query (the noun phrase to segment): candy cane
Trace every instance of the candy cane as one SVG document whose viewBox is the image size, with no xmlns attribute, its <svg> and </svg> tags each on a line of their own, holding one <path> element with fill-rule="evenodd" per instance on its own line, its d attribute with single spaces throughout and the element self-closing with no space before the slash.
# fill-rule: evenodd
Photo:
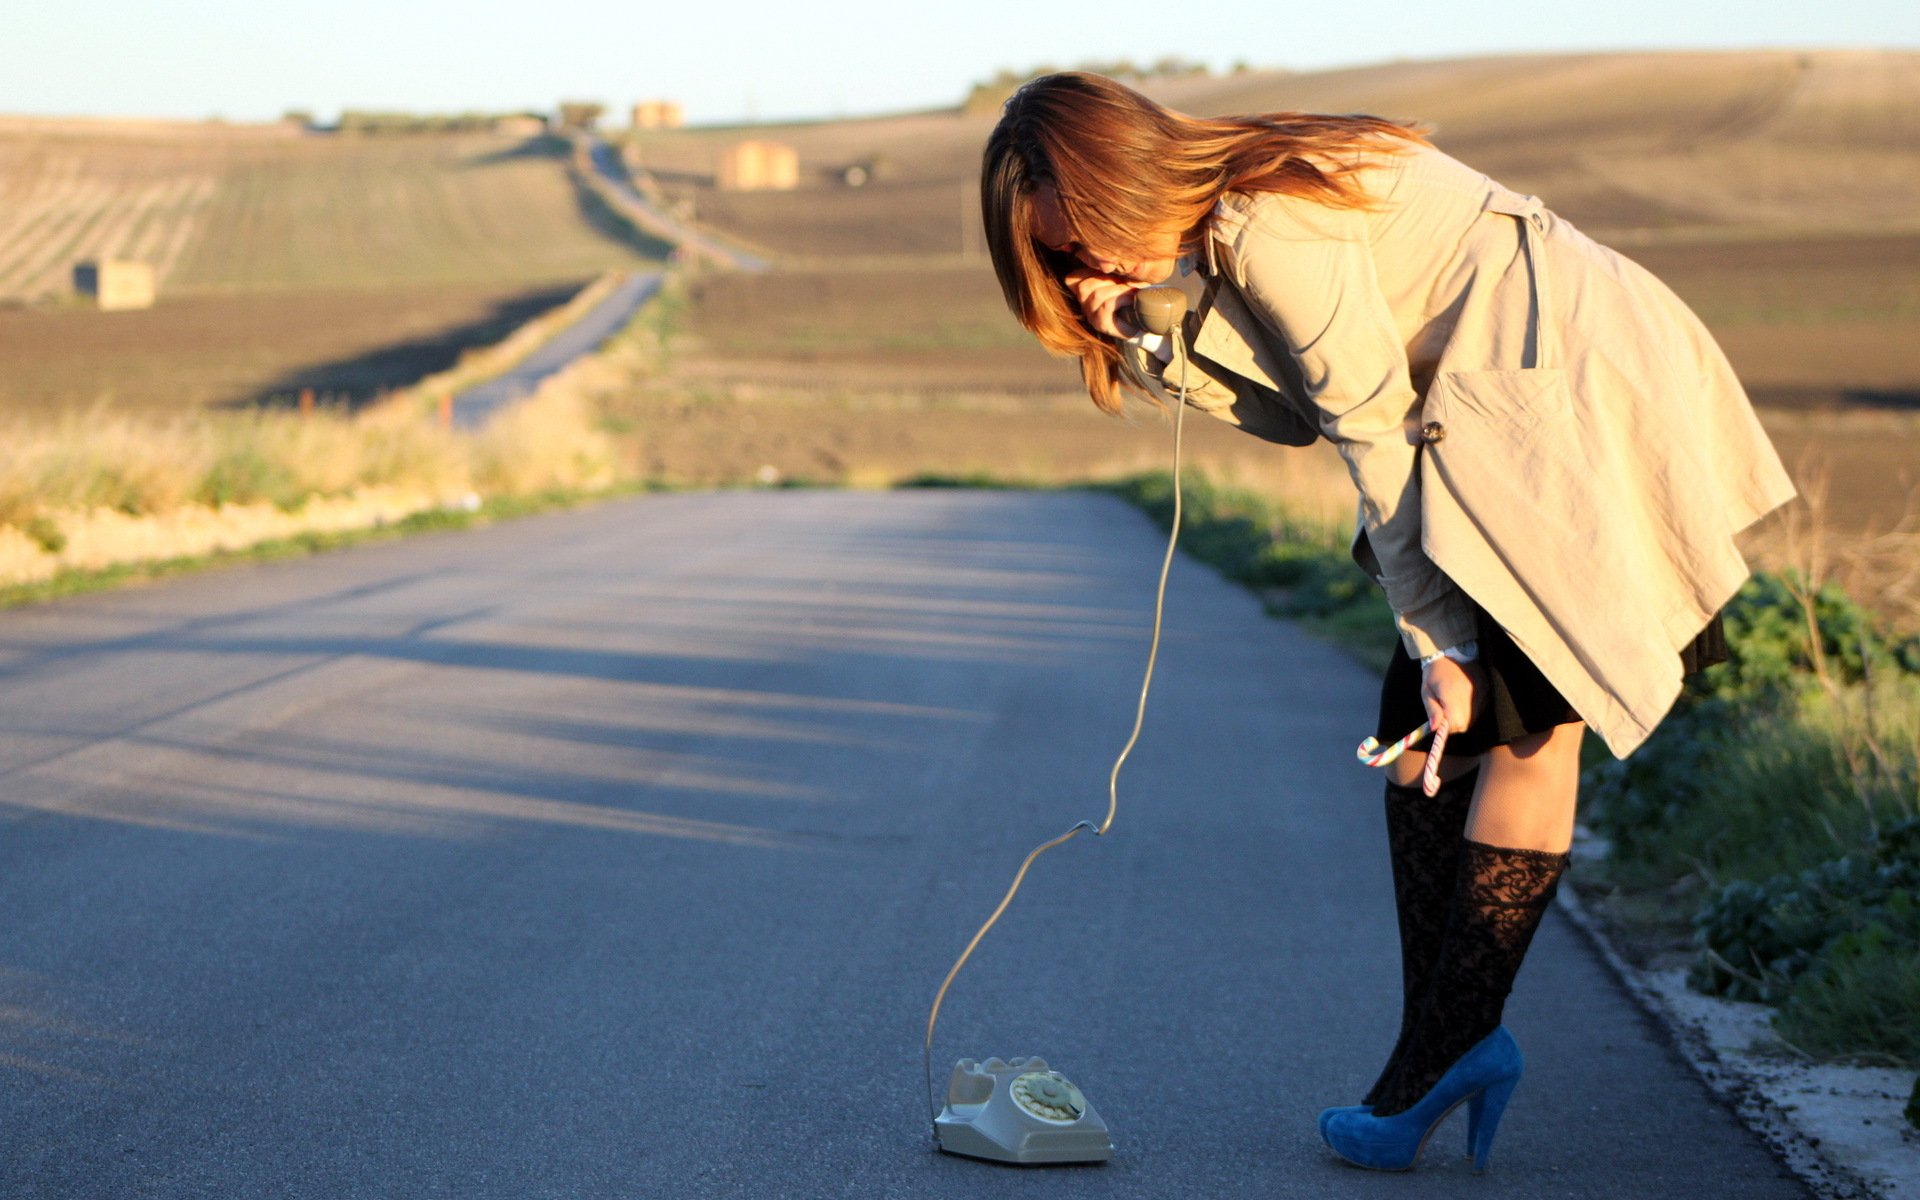
<svg viewBox="0 0 1920 1200">
<path fill-rule="evenodd" d="M 1407 750 L 1416 745 L 1434 730 L 1432 723 L 1427 722 L 1383 750 L 1376 737 L 1368 737 L 1357 747 L 1356 754 L 1360 761 L 1369 767 L 1382 767 L 1394 762 Z"/>
<path fill-rule="evenodd" d="M 1440 783 L 1439 769 L 1449 732 L 1449 726 L 1444 715 L 1431 722 L 1433 730 L 1433 744 L 1427 755 L 1422 782 L 1424 794 L 1429 797 L 1436 796 Z"/>
<path fill-rule="evenodd" d="M 1396 742 L 1382 749 L 1376 737 L 1368 737 L 1357 747 L 1356 756 L 1361 762 L 1370 767 L 1383 767 L 1395 761 L 1409 749 L 1417 745 L 1431 733 L 1434 739 L 1424 767 L 1422 785 L 1424 793 L 1429 796 L 1436 795 L 1440 781 L 1439 769 L 1449 731 L 1445 717 L 1425 723 Z"/>
</svg>

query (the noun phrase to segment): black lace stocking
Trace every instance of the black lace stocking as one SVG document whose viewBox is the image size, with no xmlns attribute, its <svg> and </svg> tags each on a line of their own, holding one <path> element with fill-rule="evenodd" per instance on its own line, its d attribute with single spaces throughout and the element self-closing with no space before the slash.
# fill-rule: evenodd
<svg viewBox="0 0 1920 1200">
<path fill-rule="evenodd" d="M 1567 854 L 1496 847 L 1463 839 L 1456 885 L 1440 950 L 1416 1019 L 1396 1064 L 1375 1099 L 1374 1114 L 1386 1117 L 1409 1109 L 1429 1091 L 1453 1062 L 1499 1025 L 1506 1000 L 1531 941 L 1568 861 Z"/>
<path fill-rule="evenodd" d="M 1385 810 L 1402 957 L 1403 1003 L 1399 1033 L 1391 1057 L 1362 1102 L 1372 1105 L 1400 1060 L 1439 951 L 1450 900 L 1454 890 L 1461 844 L 1478 774 L 1478 769 L 1442 784 L 1434 797 L 1427 797 L 1418 786 L 1386 785 Z"/>
</svg>

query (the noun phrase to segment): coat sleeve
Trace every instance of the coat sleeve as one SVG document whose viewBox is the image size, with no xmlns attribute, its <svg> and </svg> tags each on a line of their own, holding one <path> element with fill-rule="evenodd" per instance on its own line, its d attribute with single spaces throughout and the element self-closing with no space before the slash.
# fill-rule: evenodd
<svg viewBox="0 0 1920 1200">
<path fill-rule="evenodd" d="M 1231 249 L 1235 274 L 1249 307 L 1281 338 L 1299 366 L 1307 397 L 1317 411 L 1322 433 L 1337 446 L 1359 491 L 1363 526 L 1408 653 L 1419 659 L 1477 636 L 1470 601 L 1422 551 L 1417 435 L 1414 430 L 1418 405 L 1398 328 L 1374 274 L 1365 213 L 1275 197 L 1260 202 Z"/>
</svg>

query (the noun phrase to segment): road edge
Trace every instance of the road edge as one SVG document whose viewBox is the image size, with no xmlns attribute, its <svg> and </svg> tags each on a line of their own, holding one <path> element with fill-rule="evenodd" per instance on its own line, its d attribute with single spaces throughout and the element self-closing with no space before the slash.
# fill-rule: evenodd
<svg viewBox="0 0 1920 1200">
<path fill-rule="evenodd" d="M 1887 1200 L 1887 1194 L 1860 1173 L 1820 1151 L 1821 1139 L 1805 1130 L 1766 1090 L 1761 1082 L 1717 1051 L 1703 1029 L 1679 1015 L 1644 971 L 1627 961 L 1614 946 L 1603 924 L 1588 909 L 1571 884 L 1557 890 L 1557 908 L 1579 930 L 1627 994 L 1659 1029 L 1706 1087 L 1766 1146 L 1779 1162 L 1821 1200 Z"/>
</svg>

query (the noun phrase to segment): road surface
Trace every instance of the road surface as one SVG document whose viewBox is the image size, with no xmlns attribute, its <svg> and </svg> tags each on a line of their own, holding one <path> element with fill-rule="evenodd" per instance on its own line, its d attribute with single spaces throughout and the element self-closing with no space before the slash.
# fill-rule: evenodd
<svg viewBox="0 0 1920 1200">
<path fill-rule="evenodd" d="M 662 211 L 635 187 L 629 174 L 614 148 L 596 138 L 589 138 L 587 145 L 595 171 L 611 188 L 624 213 L 643 231 L 708 260 L 734 270 L 757 272 L 767 270 L 770 264 L 764 259 L 728 245 L 693 226 Z"/>
<path fill-rule="evenodd" d="M 1031 845 L 1105 809 L 1105 772 L 1130 723 L 1160 538 L 1142 516 L 1106 496 L 945 492 L 887 494 L 766 492 L 654 497 L 0 613 L 0 1197 L 1475 1197 L 1794 1197 L 1806 1195 L 1702 1088 L 1558 914 L 1549 915 L 1508 1016 L 1530 1060 L 1485 1178 L 1468 1173 L 1458 1115 L 1410 1180 L 1342 1166 L 1317 1141 L 1316 1109 L 1357 1098 L 1392 1041 L 1398 968 L 1376 778 L 1351 757 L 1370 720 L 1373 680 L 1340 653 L 1262 615 L 1252 598 L 1190 562 L 1176 564 L 1160 677 L 1112 834 L 1049 854 L 947 1000 L 936 1058 L 1043 1053 L 1080 1083 L 1114 1128 L 1119 1153 L 1107 1166 L 1026 1170 L 942 1156 L 929 1147 L 919 1043 L 933 989 Z"/>
</svg>

